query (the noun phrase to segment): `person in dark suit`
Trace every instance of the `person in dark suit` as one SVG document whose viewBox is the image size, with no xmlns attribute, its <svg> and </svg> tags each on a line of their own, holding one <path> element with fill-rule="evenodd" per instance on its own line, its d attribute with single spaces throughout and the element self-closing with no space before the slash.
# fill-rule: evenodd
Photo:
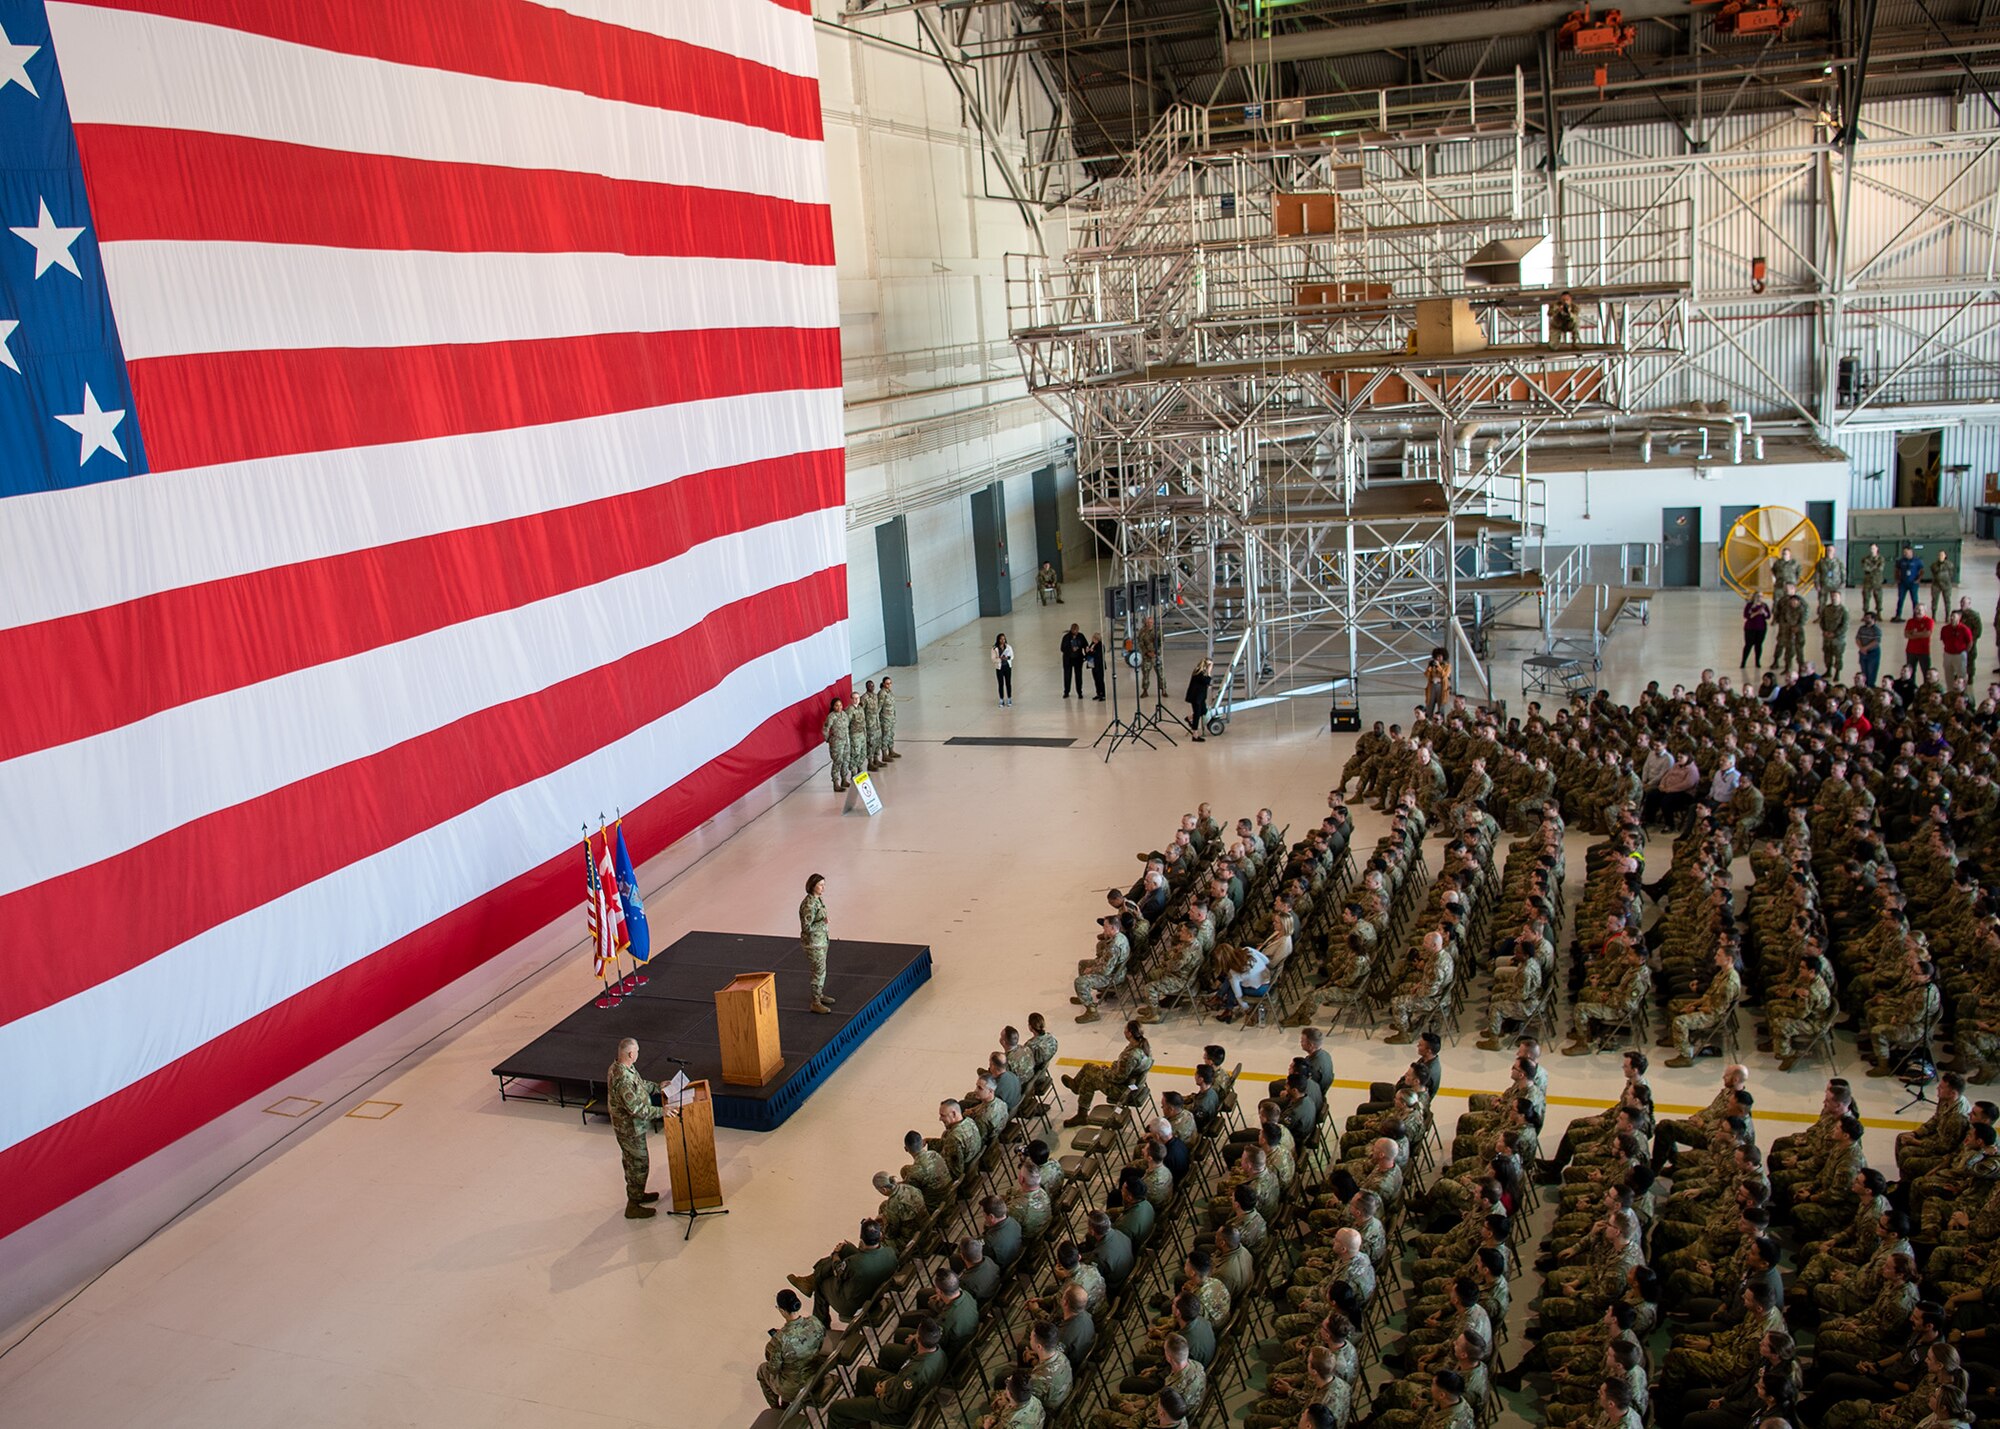
<svg viewBox="0 0 2000 1429">
<path fill-rule="evenodd" d="M 1187 1142 L 1176 1136 L 1170 1123 L 1164 1117 L 1153 1121 L 1148 1128 L 1148 1137 L 1163 1148 L 1163 1160 L 1176 1185 L 1186 1177 L 1191 1161 L 1191 1149 Z"/>
<path fill-rule="evenodd" d="M 1084 669 L 1089 643 L 1077 624 L 1073 623 L 1061 638 L 1060 647 L 1063 670 L 1063 698 L 1069 698 L 1073 684 L 1076 698 L 1084 699 Z"/>
<path fill-rule="evenodd" d="M 1209 696 L 1212 680 L 1210 663 L 1206 658 L 1199 661 L 1190 677 L 1186 697 L 1191 712 L 1190 725 L 1194 731 L 1193 742 L 1205 742 L 1205 737 L 1202 730 L 1207 713 Z"/>
<path fill-rule="evenodd" d="M 1086 650 L 1085 663 L 1092 677 L 1094 688 L 1094 699 L 1098 702 L 1105 701 L 1105 667 L 1106 657 L 1101 635 L 1093 635 Z"/>
</svg>

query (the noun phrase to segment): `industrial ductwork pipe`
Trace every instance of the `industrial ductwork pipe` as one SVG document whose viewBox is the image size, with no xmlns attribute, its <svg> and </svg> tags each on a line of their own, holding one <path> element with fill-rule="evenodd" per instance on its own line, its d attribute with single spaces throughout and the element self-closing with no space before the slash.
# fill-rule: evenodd
<svg viewBox="0 0 2000 1429">
<path fill-rule="evenodd" d="M 1480 42 L 1487 39 L 1530 36 L 1557 29 L 1579 6 L 1572 0 L 1466 10 L 1408 18 L 1326 28 L 1228 42 L 1224 47 L 1225 61 L 1232 68 L 1358 55 L 1382 51 Z M 1617 7 L 1627 21 L 1686 16 L 1688 0 L 1626 0 Z"/>
</svg>

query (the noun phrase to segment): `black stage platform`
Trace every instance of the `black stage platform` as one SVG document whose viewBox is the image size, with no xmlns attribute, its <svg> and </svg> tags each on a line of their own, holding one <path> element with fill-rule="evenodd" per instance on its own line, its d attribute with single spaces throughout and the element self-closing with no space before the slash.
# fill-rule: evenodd
<svg viewBox="0 0 2000 1429">
<path fill-rule="evenodd" d="M 850 1053 L 932 974 L 928 946 L 835 940 L 830 944 L 826 990 L 837 999 L 833 1015 L 812 1014 L 806 956 L 795 938 L 695 931 L 654 956 L 644 970 L 649 980 L 614 1008 L 598 1009 L 594 999 L 494 1068 L 503 1098 L 582 1106 L 587 1114 L 605 1091 L 604 1077 L 621 1038 L 632 1036 L 641 1042 L 640 1069 L 653 1080 L 667 1081 L 675 1069 L 664 1057 L 683 1057 L 690 1080 L 710 1080 L 717 1125 L 766 1132 L 783 1123 Z M 777 972 L 780 1039 L 786 1059 L 776 1078 L 760 1088 L 723 1083 L 713 994 L 740 972 Z"/>
</svg>

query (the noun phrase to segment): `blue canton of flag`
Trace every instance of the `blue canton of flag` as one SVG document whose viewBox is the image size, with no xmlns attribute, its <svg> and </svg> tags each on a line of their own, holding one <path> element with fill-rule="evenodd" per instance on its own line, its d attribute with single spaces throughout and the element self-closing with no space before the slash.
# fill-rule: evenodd
<svg viewBox="0 0 2000 1429">
<path fill-rule="evenodd" d="M 625 918 L 629 950 L 635 963 L 644 963 L 650 958 L 650 934 L 646 914 L 637 885 L 635 869 L 623 837 L 622 822 L 616 826 L 614 860 L 618 883 L 618 890 Z"/>
<path fill-rule="evenodd" d="M 0 497 L 65 488 L 133 475 L 146 469 L 132 394 L 90 214 L 74 135 L 41 0 L 0 0 Z"/>
</svg>

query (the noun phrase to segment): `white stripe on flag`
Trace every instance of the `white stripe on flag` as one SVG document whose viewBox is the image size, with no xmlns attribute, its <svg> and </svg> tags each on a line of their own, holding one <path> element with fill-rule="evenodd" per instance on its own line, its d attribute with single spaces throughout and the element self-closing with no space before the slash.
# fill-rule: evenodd
<svg viewBox="0 0 2000 1429">
<path fill-rule="evenodd" d="M 198 353 L 331 348 L 409 347 L 554 339 L 620 333 L 742 328 L 838 328 L 838 290 L 821 268 L 766 261 L 597 253 L 482 253 L 349 249 L 282 244 L 141 241 L 109 243 L 101 249 L 127 360 Z"/>
<path fill-rule="evenodd" d="M 57 2 L 47 5 L 74 122 L 191 130 L 415 159 L 603 174 L 608 177 L 757 193 L 813 204 L 826 202 L 823 145 L 819 142 L 704 117 L 598 98 L 559 88 L 512 82 L 337 53 L 217 27 L 128 11 Z"/>
<path fill-rule="evenodd" d="M 398 744 L 470 714 L 525 697 L 691 628 L 714 608 L 844 563 L 845 510 L 836 507 L 719 537 L 656 566 L 176 707 L 112 730 L 0 763 L 0 808 L 37 811 L 33 819 L 11 819 L 0 830 L 0 894 L 112 857 L 175 827 Z"/>
<path fill-rule="evenodd" d="M 763 0 L 530 0 L 536 4 L 592 20 L 688 43 L 789 73 L 817 79 L 818 63 L 812 16 Z"/>
<path fill-rule="evenodd" d="M 741 666 L 714 688 L 664 718 L 546 777 L 504 793 L 436 827 L 216 927 L 124 974 L 0 1027 L 0 1068 L 13 1070 L 9 1095 L 0 1099 L 0 1149 L 11 1146 L 158 1070 L 215 1037 L 548 860 L 574 850 L 578 810 L 594 811 L 614 793 L 629 803 L 644 802 L 732 748 L 763 721 L 847 673 L 846 630 L 843 622 Z M 31 1069 L 63 1066 L 62 1076 L 35 1075 Z"/>
<path fill-rule="evenodd" d="M 0 550 L 8 551 L 8 575 L 0 581 L 0 629 L 28 625 L 117 604 L 152 593 L 527 516 L 663 485 L 686 475 L 810 451 L 837 450 L 843 443 L 843 400 L 837 388 L 720 398 L 553 424 L 399 444 L 294 455 L 102 483 L 0 500 Z"/>
</svg>

